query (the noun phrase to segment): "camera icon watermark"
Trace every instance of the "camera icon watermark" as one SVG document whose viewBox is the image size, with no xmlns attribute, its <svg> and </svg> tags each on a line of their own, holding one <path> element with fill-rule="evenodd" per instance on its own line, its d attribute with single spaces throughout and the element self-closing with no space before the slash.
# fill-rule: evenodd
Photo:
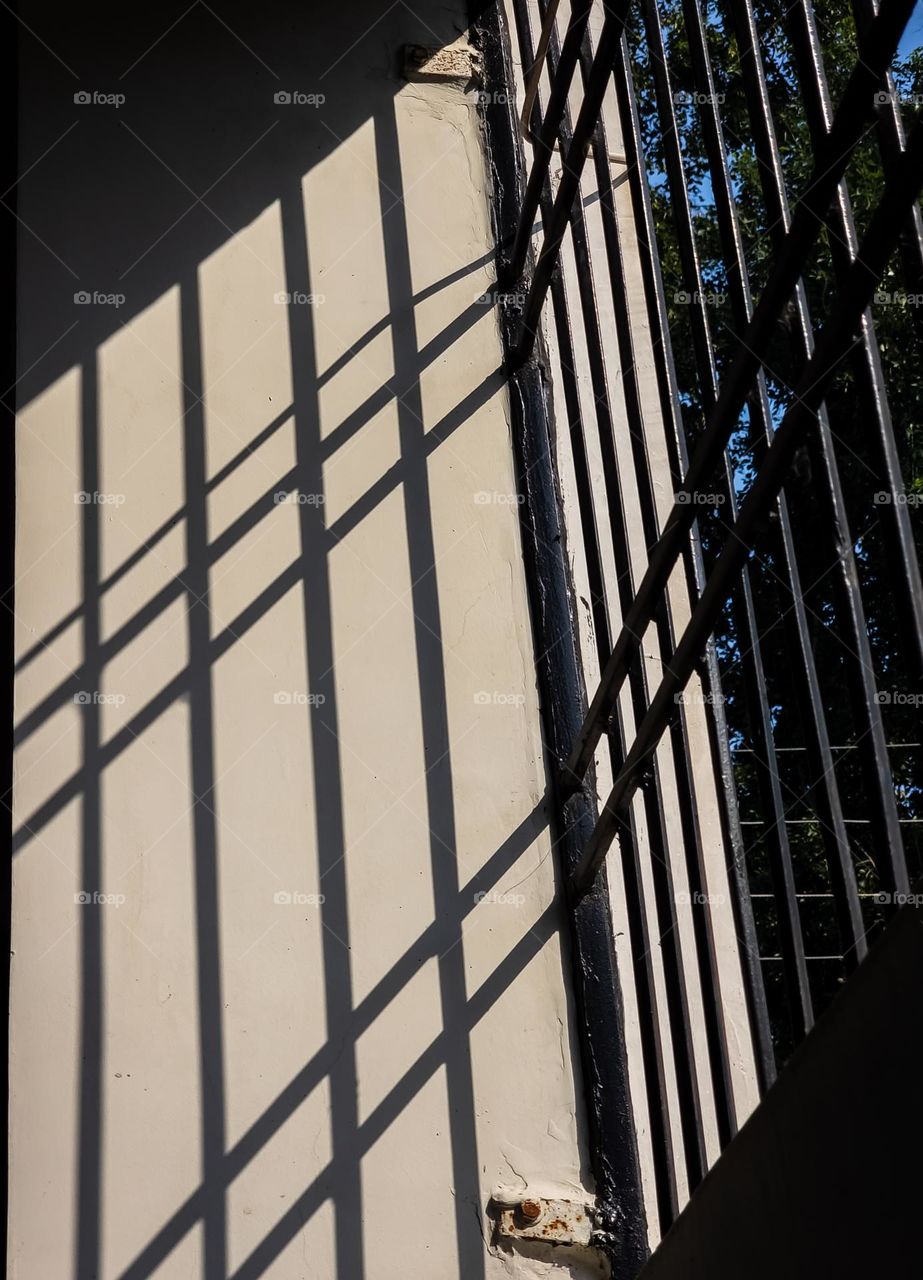
<svg viewBox="0 0 923 1280">
<path fill-rule="evenodd" d="M 277 291 L 274 295 L 274 304 L 279 305 L 306 305 L 310 306 L 323 305 L 326 300 L 325 295 L 320 293 L 309 293 L 297 290 L 293 292 Z"/>
<path fill-rule="evenodd" d="M 325 495 L 321 493 L 306 493 L 296 490 L 288 491 L 280 490 L 273 494 L 273 505 L 290 505 L 319 507 L 325 504 Z"/>
<path fill-rule="evenodd" d="M 83 90 L 74 93 L 73 100 L 76 105 L 97 105 L 114 107 L 117 109 L 124 105 L 127 97 L 122 93 L 107 93 L 95 90 L 91 91 Z"/>
<path fill-rule="evenodd" d="M 881 690 L 876 692 L 876 702 L 881 705 L 900 707 L 912 707 L 917 708 L 923 706 L 923 693 L 917 693 L 900 690 Z"/>
<path fill-rule="evenodd" d="M 124 494 L 114 493 L 102 493 L 98 491 L 79 491 L 74 494 L 74 504 L 79 505 L 108 505 L 119 507 L 125 503 L 126 498 Z"/>
<path fill-rule="evenodd" d="M 679 90 L 673 96 L 674 103 L 681 106 L 690 105 L 723 105 L 727 96 L 723 93 L 708 94 L 695 91 Z"/>
<path fill-rule="evenodd" d="M 498 691 L 487 691 L 483 690 L 476 692 L 473 696 L 474 705 L 515 706 L 522 706 L 525 702 L 525 695 L 521 693 Z"/>
<path fill-rule="evenodd" d="M 84 306 L 111 306 L 117 309 L 124 305 L 126 300 L 125 295 L 117 292 L 109 293 L 98 291 L 81 290 L 74 293 L 74 304 Z"/>
<path fill-rule="evenodd" d="M 306 93 L 296 87 L 291 90 L 281 88 L 273 94 L 273 100 L 277 106 L 323 106 L 326 101 L 326 93 Z"/>
<path fill-rule="evenodd" d="M 699 690 L 683 690 L 674 694 L 674 703 L 683 706 L 701 706 L 724 705 L 728 699 L 721 692 L 706 692 Z"/>
<path fill-rule="evenodd" d="M 291 906 L 322 906 L 326 899 L 323 893 L 310 894 L 299 891 L 280 890 L 273 894 L 273 901 L 274 905 Z"/>
<path fill-rule="evenodd" d="M 688 305 L 697 304 L 707 306 L 719 306 L 727 302 L 727 294 L 716 291 L 701 291 L 697 290 L 690 292 L 685 290 L 674 291 L 673 300 L 676 305 Z"/>
<path fill-rule="evenodd" d="M 525 904 L 527 898 L 524 894 L 512 892 L 501 892 L 493 890 L 490 891 L 478 891 L 472 896 L 475 904 L 487 903 L 491 905 L 520 907 Z"/>
<path fill-rule="evenodd" d="M 880 107 L 892 103 L 896 103 L 902 106 L 916 106 L 923 105 L 923 93 L 914 92 L 893 94 L 887 91 L 881 90 L 874 94 L 874 103 Z"/>
<path fill-rule="evenodd" d="M 126 703 L 126 695 L 119 693 L 104 693 L 97 691 L 80 691 L 73 695 L 73 704 L 80 706 L 100 705 L 120 707 Z"/>
<path fill-rule="evenodd" d="M 277 691 L 273 696 L 274 705 L 285 706 L 322 706 L 326 701 L 326 695 L 322 694 L 307 693 L 302 691 Z"/>
<path fill-rule="evenodd" d="M 723 505 L 725 501 L 725 495 L 718 492 L 706 492 L 679 490 L 674 495 L 675 502 L 680 505 L 688 505 L 714 507 Z"/>
<path fill-rule="evenodd" d="M 878 290 L 873 296 L 873 301 L 876 305 L 885 306 L 917 307 L 923 305 L 923 293 L 908 293 L 904 291 L 899 291 Z"/>
<path fill-rule="evenodd" d="M 888 491 L 877 491 L 873 496 L 873 505 L 888 506 L 892 505 L 914 507 L 923 505 L 923 493 L 912 492 L 908 493 L 892 493 Z"/>
<path fill-rule="evenodd" d="M 489 289 L 477 297 L 476 304 L 487 306 L 495 305 L 521 312 L 527 300 L 527 294 L 521 291 L 506 291 L 495 289 Z"/>
<path fill-rule="evenodd" d="M 474 96 L 477 105 L 486 107 L 494 104 L 503 105 L 507 105 L 511 102 L 511 98 L 508 92 L 504 91 L 494 91 L 478 90 Z"/>
<path fill-rule="evenodd" d="M 503 493 L 495 491 L 479 491 L 474 493 L 473 500 L 476 505 L 505 505 L 510 506 L 523 504 L 525 500 L 524 495 L 513 493 Z"/>
<path fill-rule="evenodd" d="M 74 904 L 79 905 L 95 905 L 120 907 L 127 901 L 126 894 L 108 894 L 97 891 L 82 891 L 74 894 Z"/>
</svg>

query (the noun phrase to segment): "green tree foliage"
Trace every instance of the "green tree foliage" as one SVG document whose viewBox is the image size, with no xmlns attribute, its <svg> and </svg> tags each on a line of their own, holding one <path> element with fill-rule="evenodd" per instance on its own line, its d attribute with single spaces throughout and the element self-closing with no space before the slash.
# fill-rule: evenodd
<svg viewBox="0 0 923 1280">
<path fill-rule="evenodd" d="M 922 820 L 923 750 L 905 745 L 919 741 L 923 682 L 908 660 L 907 615 L 892 579 L 894 560 L 887 534 L 890 512 L 880 497 L 886 486 L 877 466 L 858 350 L 839 370 L 826 403 L 859 573 L 897 800 L 904 827 L 912 877 L 923 872 L 917 835 Z M 749 563 L 779 767 L 808 955 L 841 956 L 823 838 L 806 761 L 804 707 L 792 678 L 791 599 L 783 580 L 777 522 L 771 520 Z M 883 914 L 874 897 L 880 887 L 860 740 L 848 691 L 848 662 L 832 571 L 835 553 L 819 513 L 815 487 L 816 456 L 810 447 L 800 453 L 785 489 L 831 743 L 837 744 L 836 775 L 847 816 L 866 924 L 873 934 Z M 740 325 L 736 324 L 702 125 L 704 105 L 693 72 L 682 0 L 659 0 L 667 64 L 719 381 L 739 349 Z M 716 96 L 750 289 L 756 301 L 771 272 L 780 232 L 769 213 L 748 110 L 746 77 L 754 70 L 741 56 L 731 12 L 724 0 L 709 0 L 704 9 Z M 918 552 L 923 548 L 917 494 L 923 502 L 923 282 L 908 272 L 908 260 L 898 251 L 889 265 L 873 307 L 875 332 Z M 696 364 L 689 281 L 683 276 L 675 212 L 647 38 L 640 16 L 630 38 L 683 420 L 691 448 L 704 427 L 708 398 Z M 778 1046 L 783 1055 L 791 1044 L 781 983 L 779 952 L 760 792 L 738 625 L 739 603 L 730 601 L 717 638 L 752 887 L 755 905 Z M 798 15 L 787 3 L 754 0 L 761 55 L 789 206 L 807 186 L 814 166 L 810 105 L 803 96 L 790 30 Z M 838 102 L 858 54 L 850 0 L 825 0 L 814 12 L 832 105 Z M 836 308 L 838 277 L 847 255 L 837 225 L 833 219 L 821 231 L 805 275 L 805 292 L 815 334 Z M 789 404 L 803 363 L 791 310 L 781 317 L 767 362 L 766 391 L 771 423 L 777 426 Z M 884 173 L 874 124 L 851 159 L 845 182 L 860 241 L 883 190 Z M 744 413 L 728 452 L 736 498 L 746 496 L 764 443 L 752 412 Z M 917 50 L 892 69 L 906 131 L 923 112 L 923 51 Z M 815 1002 L 821 1007 L 845 975 L 843 962 L 816 959 L 809 966 Z M 725 534 L 729 505 L 704 516 L 700 527 L 708 563 Z"/>
</svg>

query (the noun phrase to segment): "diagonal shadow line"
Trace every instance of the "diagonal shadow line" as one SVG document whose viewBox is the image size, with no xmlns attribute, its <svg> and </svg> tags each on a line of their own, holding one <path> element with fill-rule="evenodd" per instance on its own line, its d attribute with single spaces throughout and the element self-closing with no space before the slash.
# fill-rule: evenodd
<svg viewBox="0 0 923 1280">
<path fill-rule="evenodd" d="M 449 1061 L 458 1043 L 467 1044 L 471 1032 L 558 929 L 557 904 L 552 903 L 491 974 L 414 1063 L 357 1130 L 355 1150 L 347 1153 L 347 1159 L 357 1162 L 382 1136 L 441 1066 Z M 341 1157 L 336 1155 L 232 1275 L 229 1280 L 257 1280 L 329 1196 L 328 1184 L 334 1176 Z M 459 1275 L 467 1277 L 460 1258 Z"/>
<path fill-rule="evenodd" d="M 290 405 L 272 420 L 206 483 L 206 491 L 211 492 L 232 474 L 292 416 L 295 405 Z M 185 518 L 185 508 L 181 507 L 170 516 L 120 565 L 101 584 L 102 593 L 112 588 Z M 324 457 L 335 450 L 330 448 L 330 440 L 345 428 L 344 444 L 365 424 L 356 417 L 365 411 L 368 421 L 393 398 L 389 383 L 374 393 L 323 442 Z M 442 333 L 421 349 L 420 360 L 436 360 L 479 318 L 474 307 L 485 309 L 479 301 L 464 312 Z M 318 388 L 322 387 L 393 323 L 393 316 L 389 312 L 363 335 L 316 380 Z M 15 672 L 23 670 L 81 616 L 82 609 L 78 606 L 57 623 L 16 661 Z M 414 294 L 414 304 L 424 301 L 452 283 L 493 262 L 494 254 L 490 252 Z"/>
<path fill-rule="evenodd" d="M 540 801 L 466 884 L 461 887 L 446 918 L 434 920 L 419 936 L 353 1010 L 347 1034 L 356 1042 L 400 993 L 424 963 L 438 957 L 445 938 L 447 920 L 460 926 L 477 905 L 478 895 L 492 890 L 529 848 L 546 825 L 545 800 Z M 294 1077 L 224 1157 L 220 1177 L 225 1188 L 234 1181 L 335 1066 L 341 1047 L 328 1040 Z M 156 1270 L 203 1214 L 205 1191 L 200 1185 L 176 1211 L 127 1268 L 118 1280 L 145 1280 Z"/>
<path fill-rule="evenodd" d="M 100 583 L 100 590 L 104 593 L 116 585 L 135 567 L 174 529 L 179 526 L 186 517 L 186 507 L 182 506 L 175 511 L 145 539 L 141 540 L 140 545 Z M 205 492 L 211 492 L 240 467 L 254 452 L 271 438 L 292 416 L 294 406 L 290 405 L 269 423 L 216 473 L 205 485 Z M 18 659 L 15 669 L 17 674 L 24 669 L 82 615 L 82 606 L 77 606 L 60 620 L 39 640 Z"/>
<path fill-rule="evenodd" d="M 398 414 L 411 411 L 400 399 L 411 390 L 405 383 L 403 387 L 397 372 L 393 378 L 378 388 L 360 405 L 326 436 L 321 447 L 324 458 L 328 458 L 352 438 L 378 413 L 392 401 L 396 400 Z M 488 309 L 481 302 L 473 302 L 419 351 L 416 362 L 417 376 L 453 346 L 463 334 L 488 314 Z M 394 307 L 388 318 L 392 333 L 414 315 L 412 302 L 406 301 L 400 307 Z M 422 426 L 423 419 L 421 414 L 418 419 Z"/>
<path fill-rule="evenodd" d="M 297 467 L 292 467 L 246 509 L 208 548 L 209 564 L 213 565 L 265 516 L 275 509 L 277 493 L 294 484 L 297 479 Z M 167 583 L 103 645 L 102 658 L 104 664 L 141 633 L 160 612 L 187 593 L 188 587 L 181 573 Z M 426 433 L 426 448 L 430 451 L 443 441 L 495 392 L 505 383 L 502 371 L 498 369 L 469 394 Z M 329 535 L 337 541 L 358 524 L 402 479 L 407 460 L 400 459 L 330 528 Z M 49 694 L 15 727 L 14 742 L 18 748 L 49 717 L 68 702 L 87 674 L 79 666 L 70 677 Z M 174 514 L 177 521 L 184 516 L 184 508 Z M 43 639 L 37 643 L 43 648 L 47 641 Z M 389 391 L 385 404 L 392 397 Z"/>
<path fill-rule="evenodd" d="M 148 627 L 170 605 L 189 594 L 190 588 L 187 579 L 191 568 L 187 560 L 182 572 L 175 575 L 107 640 L 101 644 L 101 658 L 103 666 L 110 662 Z M 212 567 L 267 516 L 276 508 L 276 493 L 296 484 L 299 475 L 297 466 L 293 466 L 259 497 L 206 548 L 206 565 Z M 75 688 L 80 689 L 87 674 L 82 664 L 22 720 L 15 730 L 14 741 L 18 747 L 52 714 L 68 702 Z"/>
<path fill-rule="evenodd" d="M 355 528 L 363 519 L 399 485 L 405 483 L 409 470 L 427 458 L 480 408 L 506 385 L 505 374 L 499 368 L 488 375 L 424 435 L 420 435 L 413 450 L 403 456 L 382 474 L 359 499 L 328 527 L 328 535 L 333 542 L 339 541 Z"/>
<path fill-rule="evenodd" d="M 211 661 L 215 662 L 301 580 L 304 566 L 300 555 L 211 640 Z M 100 749 L 100 767 L 104 768 L 177 699 L 189 690 L 189 671 L 187 666 L 168 682 L 131 721 Z M 418 444 L 421 459 L 429 456 L 480 407 L 504 385 L 502 371 L 498 370 L 488 376 L 434 426 Z M 396 463 L 325 532 L 332 544 L 339 541 L 403 482 L 414 457 L 404 457 Z M 17 852 L 80 792 L 86 772 L 82 767 L 32 813 L 14 834 L 13 853 Z M 124 645 L 123 633 L 139 634 L 164 606 L 154 604 L 167 596 L 168 602 L 180 597 L 186 589 L 181 581 L 175 580 L 165 588 L 104 647 L 108 651 L 117 638 Z M 66 703 L 72 695 L 66 684 L 46 698 L 20 725 L 22 739 L 34 731 L 45 718 Z M 82 665 L 74 673 L 75 689 L 86 673 Z"/>
<path fill-rule="evenodd" d="M 337 358 L 324 372 L 318 375 L 317 385 L 320 389 L 329 382 L 379 336 L 389 328 L 394 319 L 393 313 L 388 313 L 372 326 Z M 415 306 L 434 296 L 444 288 L 463 279 L 484 267 L 493 266 L 495 262 L 495 254 L 492 250 L 414 294 L 412 301 Z"/>
<path fill-rule="evenodd" d="M 329 457 L 352 438 L 395 398 L 394 386 L 389 382 L 378 388 L 323 440 L 321 447 L 323 458 Z M 482 303 L 473 303 L 419 352 L 421 368 L 445 353 L 457 339 L 487 313 Z M 211 492 L 241 466 L 253 452 L 264 444 L 292 417 L 295 405 L 290 405 L 269 423 L 217 473 L 206 483 L 206 491 Z M 159 526 L 142 545 L 102 582 L 100 589 L 104 592 L 113 587 L 185 518 L 185 507 L 180 507 Z M 58 622 L 18 660 L 15 671 L 21 671 L 81 616 L 82 609 L 79 605 Z M 368 332 L 373 335 L 383 331 L 398 318 L 390 313 Z M 349 350 L 355 355 L 372 339 L 366 334 Z M 420 299 L 437 290 L 437 285 L 421 292 Z M 290 472 L 277 482 L 276 489 L 292 477 Z M 478 262 L 456 274 L 460 276 L 482 264 Z M 257 503 L 248 510 L 254 514 Z M 148 604 L 155 605 L 157 597 Z"/>
<path fill-rule="evenodd" d="M 375 391 L 322 442 L 323 457 L 327 458 L 351 438 L 391 401 L 394 393 L 389 382 Z M 442 356 L 460 336 L 488 311 L 481 302 L 475 302 L 419 351 L 421 367 Z M 206 491 L 211 492 L 234 472 L 292 416 L 295 405 L 290 405 L 272 420 L 206 483 Z M 105 592 L 115 585 L 158 543 L 185 518 L 185 508 L 181 507 L 165 520 L 138 549 L 101 582 L 101 590 Z M 373 326 L 316 381 L 319 388 L 393 323 L 394 317 L 390 312 Z M 15 672 L 21 671 L 81 615 L 81 608 L 77 607 L 57 623 L 17 661 Z M 419 292 L 414 301 L 423 301 L 447 285 L 482 267 L 492 258 L 487 254 Z"/>
</svg>

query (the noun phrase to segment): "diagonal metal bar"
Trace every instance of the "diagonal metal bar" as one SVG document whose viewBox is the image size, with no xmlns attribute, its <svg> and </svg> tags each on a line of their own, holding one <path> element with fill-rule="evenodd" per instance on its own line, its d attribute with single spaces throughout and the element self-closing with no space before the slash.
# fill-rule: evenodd
<svg viewBox="0 0 923 1280">
<path fill-rule="evenodd" d="M 581 783 L 656 604 L 679 557 L 696 518 L 695 494 L 707 488 L 744 408 L 775 331 L 777 319 L 794 292 L 827 211 L 855 147 L 868 126 L 873 107 L 873 95 L 894 55 L 914 0 L 895 0 L 884 6 L 868 32 L 864 59 L 852 72 L 830 130 L 816 160 L 812 176 L 799 201 L 773 271 L 744 334 L 715 406 L 660 539 L 651 551 L 648 567 L 614 648 L 587 717 L 563 771 L 562 787 L 573 795 Z"/>
<path fill-rule="evenodd" d="M 853 346 L 858 325 L 895 246 L 899 230 L 923 184 L 923 126 L 916 127 L 899 170 L 887 186 L 833 310 L 834 317 L 826 327 L 796 389 L 796 404 L 787 412 L 744 503 L 645 718 L 637 729 L 635 742 L 616 781 L 574 875 L 575 887 L 585 889 L 592 881 L 616 833 L 620 817 L 640 783 L 640 771 L 661 738 L 674 708 L 674 695 L 684 687 L 705 644 L 736 577 L 750 555 L 753 537 L 786 477 L 793 458 L 815 419 L 832 375 Z M 892 893 L 907 893 L 910 885 L 900 850 L 888 849 L 883 860 L 882 877 Z"/>
</svg>

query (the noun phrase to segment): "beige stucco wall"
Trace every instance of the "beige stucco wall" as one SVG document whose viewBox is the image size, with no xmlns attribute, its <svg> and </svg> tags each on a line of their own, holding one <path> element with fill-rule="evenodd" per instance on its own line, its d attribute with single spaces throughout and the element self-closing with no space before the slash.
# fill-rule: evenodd
<svg viewBox="0 0 923 1280">
<path fill-rule="evenodd" d="M 13 911 L 10 1273 L 20 1280 L 170 1277 L 378 1280 L 547 1274 L 550 1260 L 488 1251 L 483 1208 L 494 1184 L 579 1190 L 586 1176 L 544 790 L 538 711 L 496 319 L 482 301 L 492 258 L 484 164 L 472 95 L 457 85 L 403 84 L 396 66 L 404 42 L 445 43 L 464 29 L 462 5 L 246 6 L 81 10 L 24 4 L 21 233 L 14 906 Z M 278 92 L 323 95 L 323 103 L 274 102 Z M 575 1276 L 594 1270 L 571 1259 L 560 1269 Z"/>
</svg>

